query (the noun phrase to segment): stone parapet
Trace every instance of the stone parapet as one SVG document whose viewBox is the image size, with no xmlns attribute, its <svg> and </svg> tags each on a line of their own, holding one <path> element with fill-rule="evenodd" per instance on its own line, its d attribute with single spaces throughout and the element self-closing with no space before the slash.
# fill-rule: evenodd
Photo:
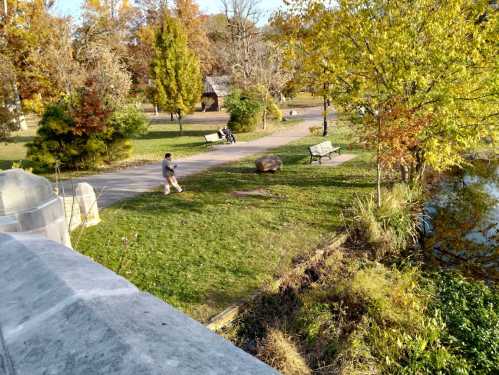
<svg viewBox="0 0 499 375">
<path fill-rule="evenodd" d="M 201 375 L 234 374 L 269 375 L 277 372 L 185 315 L 155 297 L 140 291 L 126 280 L 100 265 L 66 247 L 38 236 L 23 234 L 0 234 L 0 375 L 40 375 L 44 374 L 79 375 L 150 375 Z"/>
<path fill-rule="evenodd" d="M 71 246 L 68 230 L 65 217 L 63 200 L 53 192 L 51 183 L 47 179 L 31 174 L 19 169 L 12 169 L 4 172 L 0 172 L 0 232 L 19 232 L 37 234 L 66 245 Z"/>
</svg>

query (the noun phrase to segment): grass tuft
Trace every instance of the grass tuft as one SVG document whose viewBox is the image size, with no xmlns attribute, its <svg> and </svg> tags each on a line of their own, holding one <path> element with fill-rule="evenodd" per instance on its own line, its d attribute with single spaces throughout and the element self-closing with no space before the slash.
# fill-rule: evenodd
<svg viewBox="0 0 499 375">
<path fill-rule="evenodd" d="M 357 197 L 354 201 L 352 209 L 352 219 L 349 220 L 349 226 L 355 236 L 372 247 L 376 259 L 381 259 L 387 256 L 393 256 L 399 254 L 403 250 L 414 244 L 417 240 L 420 222 L 418 203 L 421 198 L 420 190 L 403 184 L 397 184 L 390 190 L 386 190 L 383 195 L 382 206 L 378 208 L 373 194 L 366 197 Z"/>
<path fill-rule="evenodd" d="M 300 353 L 296 345 L 289 336 L 285 334 L 281 331 L 276 329 L 269 329 L 265 338 L 258 343 L 257 348 L 257 356 L 264 361 L 279 371 L 284 375 L 308 375 L 312 373 L 305 360 Z"/>
</svg>

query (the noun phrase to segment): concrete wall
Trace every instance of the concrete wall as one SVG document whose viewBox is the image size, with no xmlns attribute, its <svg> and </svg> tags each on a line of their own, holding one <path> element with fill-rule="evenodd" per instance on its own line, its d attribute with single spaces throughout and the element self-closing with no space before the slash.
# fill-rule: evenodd
<svg viewBox="0 0 499 375">
<path fill-rule="evenodd" d="M 66 247 L 38 236 L 23 234 L 0 234 L 0 375 L 111 375 L 115 374 L 126 375 L 208 375 L 225 374 L 256 375 L 277 374 L 277 372 L 167 304 L 148 294 L 140 292 L 136 287 L 109 270 Z"/>
</svg>

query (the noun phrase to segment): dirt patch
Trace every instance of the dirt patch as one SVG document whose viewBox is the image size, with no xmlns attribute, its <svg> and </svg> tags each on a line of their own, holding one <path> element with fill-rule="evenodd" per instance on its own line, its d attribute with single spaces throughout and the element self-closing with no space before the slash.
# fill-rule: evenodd
<svg viewBox="0 0 499 375">
<path fill-rule="evenodd" d="M 240 198 L 249 197 L 271 198 L 272 199 L 281 199 L 283 198 L 279 196 L 274 194 L 264 189 L 254 189 L 256 190 L 242 191 L 235 191 L 231 193 L 232 196 Z"/>
</svg>

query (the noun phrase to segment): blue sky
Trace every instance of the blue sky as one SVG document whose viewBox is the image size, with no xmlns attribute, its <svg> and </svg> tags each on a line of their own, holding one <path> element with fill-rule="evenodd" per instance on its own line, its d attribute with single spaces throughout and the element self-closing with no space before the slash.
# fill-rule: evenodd
<svg viewBox="0 0 499 375">
<path fill-rule="evenodd" d="M 64 15 L 70 15 L 76 18 L 79 16 L 79 10 L 83 0 L 56 0 L 56 10 L 57 14 Z M 200 6 L 201 10 L 206 13 L 215 13 L 219 12 L 222 8 L 219 0 L 197 0 L 197 2 Z M 264 13 L 264 18 L 268 19 L 274 10 L 276 10 L 282 4 L 282 0 L 261 0 L 260 2 L 262 10 Z"/>
</svg>

